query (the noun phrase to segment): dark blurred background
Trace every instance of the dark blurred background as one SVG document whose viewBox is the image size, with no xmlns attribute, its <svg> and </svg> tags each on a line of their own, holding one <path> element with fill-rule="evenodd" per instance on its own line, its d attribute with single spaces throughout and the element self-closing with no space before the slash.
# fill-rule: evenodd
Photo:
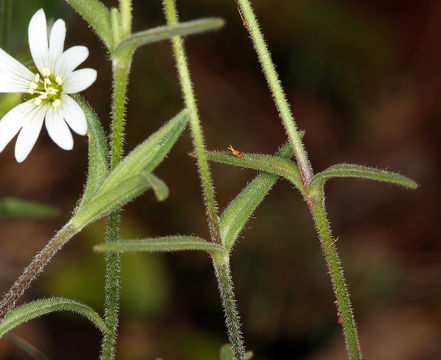
<svg viewBox="0 0 441 360">
<path fill-rule="evenodd" d="M 422 186 L 414 192 L 383 184 L 346 179 L 331 181 L 327 187 L 328 211 L 345 270 L 366 359 L 441 359 L 441 277 L 439 212 L 441 87 L 441 1 L 379 1 L 274 0 L 253 2 L 299 127 L 307 131 L 304 140 L 316 173 L 337 162 L 358 163 L 397 171 L 416 180 Z M 345 351 L 328 274 L 306 205 L 288 183 L 280 180 L 256 212 L 234 250 L 232 268 L 247 347 L 255 351 L 255 359 L 345 359 Z M 226 340 L 222 310 L 209 257 L 200 253 L 135 254 L 123 255 L 121 315 L 117 359 L 217 360 L 219 348 Z M 178 1 L 182 21 L 216 15 L 227 20 L 223 30 L 190 38 L 186 44 L 208 149 L 225 149 L 230 144 L 244 152 L 273 153 L 286 137 L 234 1 Z M 81 193 L 87 166 L 87 138 L 75 136 L 75 151 L 61 151 L 43 131 L 34 149 L 24 164 L 17 164 L 13 156 L 14 140 L 0 156 L 0 197 L 12 196 L 57 206 L 60 215 L 50 220 L 0 219 L 0 291 L 5 292 L 32 258 L 69 217 Z M 150 192 L 123 209 L 122 238 L 188 234 L 208 236 L 194 160 L 187 155 L 192 149 L 187 130 L 156 173 L 169 184 L 170 198 L 159 204 Z M 183 107 L 169 43 L 163 42 L 140 49 L 135 56 L 129 90 L 126 151 L 133 148 Z M 103 241 L 104 220 L 84 230 L 63 249 L 26 293 L 23 300 L 52 296 L 72 297 L 103 311 L 103 256 L 92 252 L 92 246 Z M 68 26 L 66 48 L 80 43 L 88 46 L 91 54 L 84 65 L 99 69 L 98 81 L 84 94 L 98 112 L 106 131 L 109 127 L 111 72 L 103 44 L 63 0 L 14 0 L 13 32 L 8 51 L 27 59 L 27 24 L 34 11 L 43 6 L 48 17 L 65 19 Z M 101 335 L 90 323 L 76 315 L 60 313 L 34 320 L 14 330 L 14 334 L 29 341 L 53 359 L 97 359 Z M 220 210 L 256 175 L 254 171 L 212 164 Z M 160 1 L 134 0 L 134 31 L 165 24 Z M 1 339 L 0 359 L 29 359 L 20 350 Z M 116 6 L 116 0 L 105 4 Z"/>
</svg>

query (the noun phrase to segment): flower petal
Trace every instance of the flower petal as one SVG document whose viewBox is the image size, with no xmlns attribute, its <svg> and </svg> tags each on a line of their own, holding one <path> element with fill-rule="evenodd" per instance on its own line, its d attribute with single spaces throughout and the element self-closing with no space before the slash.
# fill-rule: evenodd
<svg viewBox="0 0 441 360">
<path fill-rule="evenodd" d="M 28 101 L 18 105 L 9 111 L 0 121 L 0 152 L 2 152 L 6 146 L 13 138 L 23 126 L 27 121 L 29 117 L 35 109 L 35 105 L 32 100 Z"/>
<path fill-rule="evenodd" d="M 47 131 L 49 135 L 56 144 L 60 147 L 65 150 L 71 150 L 73 147 L 73 139 L 70 131 L 66 123 L 63 118 L 62 113 L 59 109 L 55 109 L 52 107 L 50 107 L 47 113 L 45 122 Z"/>
<path fill-rule="evenodd" d="M 0 93 L 18 93 L 25 92 L 29 89 L 30 85 L 34 78 L 34 74 L 32 72 L 2 49 L 0 47 Z"/>
<path fill-rule="evenodd" d="M 29 45 L 32 57 L 36 66 L 41 73 L 43 72 L 43 68 L 48 67 L 49 63 L 48 42 L 46 17 L 43 9 L 39 9 L 33 16 L 30 21 L 28 29 L 28 37 Z"/>
<path fill-rule="evenodd" d="M 61 105 L 64 119 L 73 131 L 80 135 L 85 135 L 87 132 L 87 121 L 84 112 L 77 102 L 73 100 L 69 95 L 63 95 L 61 101 L 62 105 Z"/>
<path fill-rule="evenodd" d="M 77 70 L 68 75 L 66 79 L 63 87 L 64 93 L 68 94 L 80 92 L 87 88 L 96 80 L 97 74 L 96 70 L 88 68 Z"/>
<path fill-rule="evenodd" d="M 63 52 L 66 33 L 66 27 L 65 23 L 62 19 L 58 19 L 53 25 L 50 35 L 49 46 L 49 50 L 51 61 L 51 68 L 54 69 L 55 61 L 60 57 Z"/>
<path fill-rule="evenodd" d="M 33 109 L 29 114 L 23 127 L 18 135 L 17 141 L 15 145 L 15 159 L 19 162 L 23 162 L 28 156 L 35 144 L 40 133 L 44 118 L 46 114 L 47 108 L 44 106 L 38 106 Z"/>
<path fill-rule="evenodd" d="M 63 79 L 71 73 L 72 73 L 74 69 L 80 65 L 88 57 L 89 53 L 88 48 L 84 46 L 75 46 L 68 49 L 56 60 L 55 65 L 55 74 L 61 76 Z"/>
</svg>

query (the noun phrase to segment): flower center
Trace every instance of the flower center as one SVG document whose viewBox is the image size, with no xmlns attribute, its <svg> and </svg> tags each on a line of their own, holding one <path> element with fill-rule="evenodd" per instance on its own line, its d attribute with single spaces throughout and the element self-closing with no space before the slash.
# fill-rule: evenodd
<svg viewBox="0 0 441 360">
<path fill-rule="evenodd" d="M 63 79 L 59 76 L 55 76 L 55 74 L 52 74 L 49 68 L 43 68 L 41 74 L 37 69 L 32 69 L 35 74 L 34 81 L 31 82 L 29 88 L 25 97 L 26 100 L 34 99 L 35 105 L 39 105 L 44 104 L 50 105 L 55 108 L 59 107 L 61 104 L 61 97 L 63 89 Z"/>
</svg>

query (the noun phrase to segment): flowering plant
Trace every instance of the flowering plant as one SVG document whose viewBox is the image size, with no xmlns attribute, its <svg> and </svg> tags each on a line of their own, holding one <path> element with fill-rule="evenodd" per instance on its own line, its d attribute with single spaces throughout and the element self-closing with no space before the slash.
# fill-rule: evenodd
<svg viewBox="0 0 441 360">
<path fill-rule="evenodd" d="M 87 124 L 84 112 L 78 104 L 69 94 L 78 93 L 88 88 L 96 79 L 97 73 L 92 69 L 75 70 L 89 55 L 88 49 L 83 46 L 76 46 L 63 51 L 66 32 L 65 22 L 59 18 L 53 25 L 48 42 L 47 22 L 44 11 L 40 9 L 35 13 L 30 22 L 28 30 L 29 46 L 35 65 L 31 71 L 0 48 L 0 92 L 17 93 L 25 93 L 26 102 L 17 106 L 8 112 L 0 121 L 0 153 L 20 130 L 15 149 L 15 157 L 18 162 L 24 161 L 32 149 L 38 137 L 44 120 L 49 135 L 56 144 L 63 149 L 70 151 L 73 147 L 73 140 L 69 127 L 79 135 L 85 135 L 87 130 Z"/>
<path fill-rule="evenodd" d="M 0 121 L 0 153 L 19 132 L 14 155 L 19 163 L 24 161 L 34 146 L 44 122 L 51 138 L 62 149 L 69 150 L 73 148 L 72 130 L 80 135 L 88 135 L 89 166 L 85 187 L 70 219 L 35 257 L 0 302 L 0 337 L 21 323 L 50 312 L 61 310 L 74 311 L 88 318 L 102 333 L 101 360 L 114 359 L 117 333 L 120 285 L 120 255 L 125 252 L 142 251 L 146 252 L 196 250 L 207 252 L 212 261 L 225 315 L 229 344 L 221 348 L 221 360 L 242 360 L 251 358 L 252 354 L 246 351 L 233 286 L 230 264 L 232 251 L 242 229 L 279 177 L 285 178 L 298 190 L 313 218 L 333 287 L 339 319 L 345 339 L 348 358 L 361 359 L 360 344 L 349 295 L 325 207 L 324 185 L 329 179 L 351 177 L 376 180 L 411 188 L 418 187 L 414 181 L 399 174 L 352 164 L 337 164 L 315 174 L 302 141 L 303 133 L 298 130 L 266 43 L 249 0 L 236 0 L 244 27 L 249 33 L 286 132 L 288 141 L 273 155 L 249 154 L 229 147 L 229 151 L 207 151 L 182 37 L 223 27 L 222 19 L 204 19 L 180 23 L 175 0 L 162 0 L 167 25 L 132 33 L 132 0 L 120 0 L 119 8 L 108 8 L 98 0 L 66 0 L 94 29 L 108 51 L 113 77 L 112 90 L 112 122 L 108 137 L 94 110 L 78 93 L 92 85 L 97 77 L 97 71 L 88 68 L 75 70 L 89 55 L 85 46 L 75 46 L 64 51 L 66 28 L 63 20 L 56 20 L 49 34 L 44 10 L 38 10 L 30 21 L 28 31 L 29 47 L 36 67 L 28 69 L 0 48 L 0 92 L 23 93 L 25 102 L 11 109 Z M 148 190 L 152 190 L 159 202 L 168 196 L 168 186 L 153 173 L 165 158 L 188 123 L 190 129 L 206 213 L 210 239 L 194 236 L 171 235 L 162 237 L 121 240 L 119 212 L 123 206 Z M 127 85 L 133 58 L 138 47 L 162 40 L 171 40 L 185 108 L 125 156 L 123 150 Z M 106 253 L 105 306 L 103 317 L 90 307 L 71 299 L 59 298 L 40 299 L 16 308 L 16 302 L 61 248 L 88 225 L 107 216 L 106 242 L 93 247 L 96 252 Z M 209 161 L 256 169 L 259 173 L 220 214 L 218 209 Z"/>
</svg>

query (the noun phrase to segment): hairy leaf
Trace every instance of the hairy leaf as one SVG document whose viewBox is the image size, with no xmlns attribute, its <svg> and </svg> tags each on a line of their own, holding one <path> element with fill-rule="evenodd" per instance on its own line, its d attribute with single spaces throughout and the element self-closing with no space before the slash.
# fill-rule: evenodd
<svg viewBox="0 0 441 360">
<path fill-rule="evenodd" d="M 168 26 L 162 26 L 135 33 L 128 37 L 122 40 L 116 49 L 116 53 L 121 52 L 132 51 L 141 46 L 152 43 L 170 39 L 176 36 L 186 36 L 208 31 L 218 29 L 224 25 L 224 20 L 217 18 L 206 18 L 208 19 L 203 19 L 180 23 L 180 24 Z"/>
<path fill-rule="evenodd" d="M 367 179 L 391 183 L 403 186 L 412 189 L 418 188 L 418 184 L 414 181 L 402 175 L 384 170 L 351 164 L 338 164 L 330 167 L 322 172 L 316 174 L 313 178 L 309 186 L 310 189 L 318 186 L 322 186 L 328 179 L 337 177 L 340 178 L 347 177 Z"/>
<path fill-rule="evenodd" d="M 48 299 L 42 299 L 23 305 L 12 310 L 8 313 L 0 323 L 0 338 L 9 331 L 23 323 L 38 317 L 52 312 L 61 311 L 70 311 L 75 312 L 87 318 L 103 333 L 107 330 L 105 324 L 102 319 L 94 310 L 87 306 L 73 300 L 62 298 L 50 298 Z"/>
<path fill-rule="evenodd" d="M 57 215 L 58 209 L 54 207 L 20 199 L 11 197 L 7 197 L 3 198 L 0 198 L 0 219 L 6 217 L 20 217 L 43 218 L 52 217 Z"/>
<path fill-rule="evenodd" d="M 222 214 L 220 221 L 220 225 L 223 242 L 228 251 L 232 248 L 241 231 L 257 207 L 267 194 L 278 178 L 277 175 L 264 172 L 260 174 L 242 190 L 228 206 Z M 292 148 L 288 142 L 278 151 L 277 156 L 286 160 L 290 159 L 293 154 Z"/>
<path fill-rule="evenodd" d="M 88 147 L 88 173 L 86 185 L 78 207 L 80 209 L 93 198 L 108 176 L 109 172 L 107 153 L 107 144 L 103 129 L 99 120 L 96 114 L 84 98 L 79 95 L 74 95 L 75 100 L 77 101 L 85 113 L 88 125 L 88 131 L 87 133 L 89 142 Z"/>
<path fill-rule="evenodd" d="M 86 21 L 90 26 L 92 26 L 98 35 L 110 51 L 112 49 L 113 45 L 111 22 L 110 12 L 108 8 L 98 0 L 66 0 Z"/>
<path fill-rule="evenodd" d="M 186 125 L 188 120 L 188 112 L 184 109 L 155 133 L 129 153 L 113 171 L 103 185 L 103 188 L 99 191 L 107 191 L 107 189 L 113 188 L 126 178 L 142 171 L 149 172 L 153 171 L 160 163 L 169 152 L 182 132 Z"/>
<path fill-rule="evenodd" d="M 94 247 L 94 250 L 100 252 L 140 252 L 144 251 L 149 252 L 169 252 L 187 250 L 199 250 L 206 251 L 210 253 L 215 252 L 225 253 L 225 249 L 221 245 L 207 241 L 202 238 L 193 236 L 168 236 L 166 237 L 149 238 L 136 240 L 126 240 L 115 242 L 111 242 L 100 244 Z"/>
<path fill-rule="evenodd" d="M 212 161 L 220 162 L 243 167 L 271 173 L 285 178 L 295 185 L 301 193 L 304 193 L 300 172 L 298 166 L 290 160 L 275 156 L 258 154 L 253 154 L 241 153 L 240 157 L 231 154 L 225 151 L 209 151 L 207 154 L 208 159 Z"/>
<path fill-rule="evenodd" d="M 161 199 L 164 194 L 164 182 L 158 185 L 160 180 L 152 174 L 145 172 L 140 172 L 121 181 L 112 187 L 101 188 L 97 195 L 79 211 L 77 213 L 72 220 L 72 225 L 78 230 L 80 230 L 89 224 L 109 214 L 113 211 L 118 209 L 146 191 L 150 188 L 155 187 L 160 194 Z"/>
</svg>

